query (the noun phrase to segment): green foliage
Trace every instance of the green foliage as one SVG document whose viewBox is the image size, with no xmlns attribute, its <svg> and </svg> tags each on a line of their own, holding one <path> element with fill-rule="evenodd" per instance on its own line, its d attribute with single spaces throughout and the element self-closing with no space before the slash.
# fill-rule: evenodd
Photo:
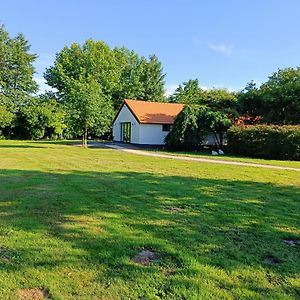
<svg viewBox="0 0 300 300">
<path fill-rule="evenodd" d="M 24 106 L 23 106 L 18 119 L 19 123 L 17 127 L 22 136 L 32 139 L 39 139 L 47 137 L 61 137 L 64 129 L 66 128 L 64 121 L 65 113 L 60 104 L 54 99 L 46 99 L 42 97 L 40 98 L 31 98 L 29 102 Z M 20 130 L 21 127 L 24 130 Z"/>
<path fill-rule="evenodd" d="M 179 85 L 177 89 L 175 90 L 174 94 L 170 96 L 170 102 L 182 103 L 187 104 L 199 104 L 200 96 L 202 91 L 199 85 L 199 83 L 198 79 L 194 79 L 196 80 L 189 80 L 189 81 Z"/>
<path fill-rule="evenodd" d="M 0 26 L 0 98 L 0 102 L 4 101 L 4 99 L 9 102 L 9 106 L 13 106 L 12 103 L 16 104 L 20 104 L 25 101 L 27 96 L 37 91 L 37 85 L 33 78 L 34 71 L 33 63 L 38 55 L 29 53 L 30 47 L 29 43 L 21 33 L 14 38 L 10 38 L 8 33 L 3 26 Z"/>
<path fill-rule="evenodd" d="M 284 126 L 250 125 L 248 126 L 234 126 L 229 129 L 227 133 L 228 145 L 228 151 L 234 154 L 243 155 L 252 157 L 273 159 L 292 160 L 300 160 L 300 125 L 296 126 Z"/>
<path fill-rule="evenodd" d="M 300 116 L 300 67 L 294 69 L 290 68 L 279 70 L 271 75 L 268 81 L 259 88 L 252 82 L 249 83 L 239 96 L 239 109 L 241 114 L 253 117 L 262 117 L 262 122 L 270 124 L 277 124 L 281 125 L 288 124 L 299 124 Z"/>
<path fill-rule="evenodd" d="M 232 123 L 227 114 L 219 111 L 215 111 L 206 105 L 187 105 L 175 120 L 173 129 L 169 133 L 166 138 L 166 146 L 170 149 L 176 149 L 193 150 L 201 148 L 208 134 L 214 133 L 218 147 L 223 147 L 223 133 L 230 127 Z"/>
<path fill-rule="evenodd" d="M 69 124 L 73 129 L 75 134 L 84 135 L 84 142 L 86 145 L 88 131 L 97 135 L 100 136 L 108 132 L 110 129 L 113 113 L 113 109 L 111 99 L 106 96 L 99 87 L 99 84 L 91 77 L 85 79 L 81 78 L 78 80 L 72 80 L 70 83 L 69 92 L 65 99 L 64 103 L 68 116 Z"/>
<path fill-rule="evenodd" d="M 53 66 L 46 70 L 44 76 L 50 86 L 57 89 L 57 94 L 59 101 L 63 103 L 68 112 L 68 132 L 74 135 L 83 135 L 84 144 L 86 144 L 88 131 L 99 136 L 109 132 L 112 119 L 115 111 L 120 105 L 125 98 L 160 101 L 164 101 L 164 76 L 161 65 L 156 56 L 150 56 L 149 61 L 143 57 L 139 57 L 136 53 L 125 48 L 116 48 L 112 49 L 102 41 L 87 40 L 82 46 L 74 42 L 70 47 L 65 47 L 57 54 L 55 62 Z"/>
<path fill-rule="evenodd" d="M 230 114 L 232 117 L 237 115 L 237 97 L 236 93 L 229 91 L 225 89 L 219 89 L 215 88 L 207 90 L 202 90 L 197 79 L 194 80 L 190 80 L 187 82 L 185 82 L 177 88 L 173 95 L 170 96 L 170 102 L 189 104 L 206 105 L 214 110 L 218 110 Z"/>
<path fill-rule="evenodd" d="M 91 76 L 98 84 L 104 96 L 112 99 L 114 107 L 116 110 L 125 98 L 159 101 L 164 101 L 164 76 L 161 64 L 155 55 L 150 56 L 148 61 L 145 57 L 139 57 L 136 53 L 125 48 L 117 48 L 111 49 L 107 44 L 102 41 L 87 40 L 82 46 L 74 42 L 70 47 L 65 47 L 62 51 L 57 54 L 55 65 L 46 70 L 44 76 L 48 84 L 58 90 L 58 96 L 62 99 L 70 93 L 70 80 L 77 80 Z"/>
<path fill-rule="evenodd" d="M 0 104 L 0 129 L 10 125 L 13 122 L 14 118 L 14 114 L 9 111 L 6 107 L 6 106 Z"/>
</svg>

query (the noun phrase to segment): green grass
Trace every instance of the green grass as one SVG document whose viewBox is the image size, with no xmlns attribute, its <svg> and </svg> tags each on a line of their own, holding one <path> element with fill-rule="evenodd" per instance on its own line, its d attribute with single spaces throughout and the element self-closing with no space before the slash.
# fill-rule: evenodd
<svg viewBox="0 0 300 300">
<path fill-rule="evenodd" d="M 270 165 L 288 167 L 300 168 L 300 161 L 277 160 L 264 159 L 260 159 L 240 156 L 227 154 L 215 156 L 211 155 L 211 151 L 207 152 L 203 151 L 201 152 L 193 151 L 187 152 L 189 151 L 180 151 L 156 150 L 152 150 L 150 151 L 155 151 L 159 153 L 166 154 L 168 154 L 178 156 L 184 156 L 198 158 L 203 158 L 217 160 L 221 160 L 239 162 Z"/>
<path fill-rule="evenodd" d="M 300 297 L 300 248 L 287 245 L 283 240 L 289 238 L 300 239 L 300 183 L 299 172 L 170 160 L 160 158 L 139 156 L 107 149 L 85 149 L 53 143 L 0 141 L 0 299 L 18 299 L 19 289 L 42 288 L 49 290 L 53 299 L 296 299 Z M 148 265 L 140 265 L 130 260 L 143 248 L 154 250 L 161 260 Z M 279 259 L 279 265 L 268 265 L 263 258 L 271 255 Z M 177 213 L 165 211 L 165 207 L 182 207 L 182 211 Z"/>
</svg>

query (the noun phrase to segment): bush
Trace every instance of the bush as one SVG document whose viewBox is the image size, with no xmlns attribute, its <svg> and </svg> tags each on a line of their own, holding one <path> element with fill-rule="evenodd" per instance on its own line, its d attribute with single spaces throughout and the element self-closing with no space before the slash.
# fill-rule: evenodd
<svg viewBox="0 0 300 300">
<path fill-rule="evenodd" d="M 300 125 L 290 126 L 249 125 L 247 126 L 234 126 L 229 129 L 227 133 L 228 151 L 233 154 L 241 155 L 259 158 L 291 160 L 300 160 Z"/>
</svg>

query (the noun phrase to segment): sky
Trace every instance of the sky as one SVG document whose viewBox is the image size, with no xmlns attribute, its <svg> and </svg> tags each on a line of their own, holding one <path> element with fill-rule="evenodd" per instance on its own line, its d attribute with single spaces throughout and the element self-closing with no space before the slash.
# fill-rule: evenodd
<svg viewBox="0 0 300 300">
<path fill-rule="evenodd" d="M 45 87 L 43 73 L 45 69 L 53 64 L 56 54 L 66 45 L 76 42 L 81 44 L 89 38 L 105 41 L 111 47 L 124 46 L 144 56 L 156 54 L 162 63 L 166 79 L 166 93 L 171 94 L 180 83 L 197 78 L 203 88 L 222 87 L 231 90 L 239 90 L 245 87 L 246 83 L 253 80 L 259 84 L 266 81 L 270 75 L 279 68 L 300 66 L 300 0 L 294 0 L 189 0 L 51 0 L 0 0 L 0 21 L 12 37 L 22 32 L 31 44 L 31 51 L 39 56 L 35 63 L 36 71 L 35 77 L 42 91 Z"/>
</svg>

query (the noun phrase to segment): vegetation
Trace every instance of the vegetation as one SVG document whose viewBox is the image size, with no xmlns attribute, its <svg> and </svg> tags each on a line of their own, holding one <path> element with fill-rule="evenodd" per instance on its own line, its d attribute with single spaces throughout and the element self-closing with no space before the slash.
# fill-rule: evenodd
<svg viewBox="0 0 300 300">
<path fill-rule="evenodd" d="M 258 89 L 253 82 L 249 83 L 239 97 L 240 111 L 243 114 L 247 114 L 253 117 L 262 116 L 261 123 L 282 125 L 293 124 L 299 124 L 300 116 L 300 68 L 298 67 L 294 69 L 290 68 L 282 69 L 272 74 L 267 82 L 263 84 Z"/>
<path fill-rule="evenodd" d="M 213 133 L 219 147 L 223 147 L 223 134 L 231 125 L 231 121 L 226 114 L 219 111 L 215 111 L 206 105 L 187 105 L 177 117 L 174 123 L 174 127 L 166 138 L 166 145 L 168 149 L 181 149 L 192 150 L 201 148 L 206 138 L 209 134 Z"/>
<path fill-rule="evenodd" d="M 283 126 L 250 125 L 246 126 L 235 126 L 230 128 L 227 133 L 228 143 L 228 150 L 232 153 L 236 154 L 261 158 L 293 160 L 300 160 L 300 125 L 296 126 Z"/>
<path fill-rule="evenodd" d="M 37 139 L 43 138 L 72 137 L 82 136 L 85 147 L 88 135 L 109 136 L 113 117 L 124 98 L 158 101 L 165 101 L 164 94 L 164 76 L 161 63 L 154 54 L 147 59 L 125 48 L 116 48 L 112 49 L 102 41 L 87 40 L 82 46 L 74 42 L 70 47 L 66 46 L 57 54 L 54 65 L 48 68 L 44 75 L 49 85 L 54 88 L 54 92 L 49 92 L 41 96 L 37 95 L 37 85 L 33 78 L 34 71 L 33 64 L 38 55 L 30 53 L 30 45 L 22 34 L 12 39 L 2 25 L 0 32 L 0 134 L 8 138 Z"/>
<path fill-rule="evenodd" d="M 0 135 L 3 134 L 9 135 L 11 133 L 11 129 L 15 126 L 16 116 L 20 110 L 27 102 L 30 98 L 32 93 L 37 92 L 37 85 L 33 78 L 34 70 L 33 63 L 37 56 L 34 54 L 29 53 L 30 46 L 24 36 L 20 34 L 12 39 L 3 26 L 0 26 Z"/>
<path fill-rule="evenodd" d="M 45 75 L 48 84 L 57 90 L 56 94 L 60 102 L 64 104 L 68 113 L 69 126 L 76 136 L 83 135 L 83 145 L 86 145 L 88 133 L 100 136 L 108 133 L 111 127 L 111 122 L 116 111 L 125 98 L 162 101 L 164 100 L 164 75 L 162 72 L 161 64 L 154 55 L 150 56 L 148 62 L 144 57 L 140 57 L 134 52 L 124 48 L 109 49 L 109 46 L 102 41 L 87 40 L 82 46 L 74 42 L 70 47 L 65 47 L 62 51 L 57 54 L 56 60 L 53 66 L 46 70 Z"/>
<path fill-rule="evenodd" d="M 0 293 L 2 299 L 18 299 L 19 290 L 41 288 L 50 292 L 52 299 L 129 299 L 156 299 L 206 299 L 210 298 L 227 299 L 296 299 L 299 294 L 299 246 L 292 246 L 283 240 L 300 240 L 299 218 L 295 212 L 299 211 L 299 172 L 193 163 L 155 158 L 137 156 L 111 150 L 82 149 L 48 142 L 15 142 L 1 141 L 0 146 L 0 215 Z M 142 249 L 152 249 L 160 259 L 145 266 L 131 260 Z M 178 207 L 181 211 L 167 210 Z"/>
</svg>

